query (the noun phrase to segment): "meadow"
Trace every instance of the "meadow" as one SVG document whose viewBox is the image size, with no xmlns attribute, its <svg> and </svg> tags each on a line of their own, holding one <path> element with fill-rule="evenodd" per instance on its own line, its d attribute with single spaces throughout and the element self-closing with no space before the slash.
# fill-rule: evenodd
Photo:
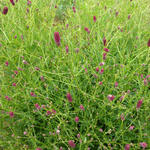
<svg viewBox="0 0 150 150">
<path fill-rule="evenodd" d="M 150 150 L 150 0 L 45 0 L 41 1 L 37 0 L 1 0 L 0 3 L 0 150 L 106 150 Z"/>
</svg>

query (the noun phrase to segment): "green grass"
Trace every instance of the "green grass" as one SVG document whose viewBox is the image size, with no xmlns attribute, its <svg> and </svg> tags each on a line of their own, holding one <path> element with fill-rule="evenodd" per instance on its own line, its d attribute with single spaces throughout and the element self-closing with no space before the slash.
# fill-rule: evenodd
<svg viewBox="0 0 150 150">
<path fill-rule="evenodd" d="M 146 45 L 150 37 L 150 21 L 149 12 L 150 5 L 148 0 L 141 1 L 137 0 L 103 0 L 99 1 L 93 0 L 79 0 L 75 2 L 71 0 L 56 1 L 50 0 L 40 1 L 34 0 L 29 7 L 26 1 L 19 0 L 14 6 L 8 1 L 4 0 L 0 2 L 0 8 L 2 13 L 4 5 L 8 7 L 8 11 L 7 15 L 0 14 L 0 116 L 0 149 L 5 150 L 35 150 L 39 147 L 43 150 L 57 150 L 61 147 L 65 150 L 69 148 L 68 140 L 73 140 L 76 145 L 74 149 L 79 150 L 87 150 L 89 147 L 92 150 L 111 150 L 123 150 L 126 144 L 130 144 L 130 150 L 141 150 L 140 143 L 145 142 L 148 144 L 146 149 L 150 149 L 150 82 L 146 79 L 147 85 L 144 84 L 144 78 L 150 74 L 150 48 Z M 107 47 L 110 51 L 107 53 L 106 60 L 103 60 L 104 47 L 103 42 L 104 36 L 107 41 Z M 54 38 L 54 32 L 59 32 L 61 40 L 59 46 L 56 45 Z M 72 97 L 72 104 L 67 100 L 66 93 L 70 93 Z M 56 110 L 56 114 L 47 116 L 45 112 Z M 137 104 L 140 99 L 144 101 L 139 109 L 136 108 Z M 115 95 L 114 101 L 108 101 L 108 95 Z M 95 71 L 98 66 L 100 70 L 104 68 L 104 74 Z M 36 109 L 35 104 L 40 106 L 45 105 L 46 108 Z M 83 29 L 87 26 L 91 33 L 89 34 Z M 67 54 L 64 47 L 69 46 L 69 53 Z M 75 116 L 79 116 L 79 123 L 75 122 Z M 14 117 L 9 117 L 9 112 L 14 112 Z M 81 103 L 84 107 L 84 111 L 80 109 Z M 97 18 L 96 22 L 93 21 L 93 15 Z M 73 5 L 76 9 L 76 13 L 73 12 Z M 129 130 L 130 126 L 134 126 L 133 130 Z M 104 61 L 104 66 L 98 65 Z M 118 87 L 115 87 L 115 82 L 118 82 Z M 32 91 L 36 96 L 30 96 Z M 121 96 L 125 96 L 121 102 L 120 98 Z M 45 81 L 40 80 L 42 75 Z M 59 135 L 55 132 L 60 129 Z M 7 95 L 11 100 L 6 100 Z M 124 120 L 121 120 L 121 116 L 124 116 Z M 80 133 L 80 139 L 76 136 Z M 27 8 L 29 8 L 29 13 L 27 13 Z M 128 15 L 132 16 L 128 20 Z M 37 66 L 40 70 L 35 70 Z M 14 71 L 18 71 L 17 76 Z M 102 81 L 102 86 L 98 83 Z M 11 85 L 16 82 L 16 86 Z M 118 16 L 115 15 L 118 10 Z M 27 134 L 23 135 L 26 130 Z M 78 48 L 79 52 L 75 52 Z M 4 63 L 8 62 L 8 66 Z M 103 132 L 99 131 L 103 128 Z M 143 73 L 143 78 L 140 77 Z"/>
</svg>

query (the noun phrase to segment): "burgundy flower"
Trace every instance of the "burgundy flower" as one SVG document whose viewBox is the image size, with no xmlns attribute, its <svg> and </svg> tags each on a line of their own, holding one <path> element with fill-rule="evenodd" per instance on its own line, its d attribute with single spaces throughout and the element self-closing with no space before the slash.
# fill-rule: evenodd
<svg viewBox="0 0 150 150">
<path fill-rule="evenodd" d="M 89 33 L 90 33 L 90 30 L 86 27 L 85 26 L 84 30 Z"/>
<path fill-rule="evenodd" d="M 13 112 L 9 112 L 9 115 L 12 119 L 14 117 L 14 113 Z"/>
<path fill-rule="evenodd" d="M 96 22 L 96 16 L 93 16 L 93 21 Z"/>
<path fill-rule="evenodd" d="M 115 87 L 118 87 L 118 82 L 115 82 Z"/>
<path fill-rule="evenodd" d="M 10 0 L 11 4 L 14 5 L 15 5 L 14 0 Z"/>
<path fill-rule="evenodd" d="M 106 60 L 107 53 L 103 53 L 103 60 Z"/>
<path fill-rule="evenodd" d="M 148 46 L 149 48 L 150 46 L 150 39 L 149 39 L 147 44 Z"/>
<path fill-rule="evenodd" d="M 22 133 L 25 135 L 28 133 L 25 131 Z"/>
<path fill-rule="evenodd" d="M 36 97 L 35 93 L 31 92 L 30 91 L 30 95 L 33 97 Z"/>
<path fill-rule="evenodd" d="M 16 76 L 18 73 L 18 71 L 15 70 L 14 73 Z"/>
<path fill-rule="evenodd" d="M 111 51 L 107 48 L 104 48 L 105 53 L 106 52 L 107 52 Z"/>
<path fill-rule="evenodd" d="M 55 32 L 54 35 L 54 39 L 57 46 L 60 46 L 60 37 L 59 32 Z"/>
<path fill-rule="evenodd" d="M 107 97 L 109 101 L 113 101 L 115 97 L 116 96 L 110 95 L 107 96 Z"/>
<path fill-rule="evenodd" d="M 130 144 L 126 144 L 125 146 L 125 150 L 129 150 L 130 148 Z"/>
<path fill-rule="evenodd" d="M 66 24 L 66 28 L 70 27 L 69 26 L 69 24 Z"/>
<path fill-rule="evenodd" d="M 103 132 L 103 129 L 101 128 L 98 130 L 101 132 Z"/>
<path fill-rule="evenodd" d="M 29 13 L 29 8 L 26 9 L 27 13 Z"/>
<path fill-rule="evenodd" d="M 142 100 L 139 100 L 136 107 L 138 110 L 140 108 L 143 102 Z"/>
<path fill-rule="evenodd" d="M 67 98 L 69 102 L 72 102 L 72 97 L 70 93 L 67 93 Z"/>
<path fill-rule="evenodd" d="M 123 112 L 120 116 L 121 120 L 124 121 L 125 120 Z"/>
<path fill-rule="evenodd" d="M 128 19 L 130 19 L 131 15 L 128 15 Z"/>
<path fill-rule="evenodd" d="M 60 146 L 59 150 L 63 150 L 62 146 L 61 148 Z"/>
<path fill-rule="evenodd" d="M 5 96 L 5 100 L 6 98 L 9 102 L 11 99 L 11 98 L 7 96 Z"/>
<path fill-rule="evenodd" d="M 5 6 L 3 9 L 3 13 L 5 16 L 8 12 L 8 7 Z"/>
<path fill-rule="evenodd" d="M 16 83 L 13 83 L 12 86 L 16 86 Z"/>
<path fill-rule="evenodd" d="M 36 148 L 36 150 L 43 150 L 40 148 Z"/>
<path fill-rule="evenodd" d="M 5 64 L 7 67 L 9 65 L 8 61 L 6 61 Z"/>
<path fill-rule="evenodd" d="M 104 70 L 103 67 L 100 71 L 100 74 L 103 74 Z"/>
<path fill-rule="evenodd" d="M 68 143 L 71 148 L 75 148 L 76 144 L 71 140 L 69 140 Z"/>
<path fill-rule="evenodd" d="M 42 76 L 40 77 L 41 81 L 44 81 L 44 79 L 45 81 L 44 76 Z"/>
<path fill-rule="evenodd" d="M 79 122 L 79 116 L 78 118 L 76 115 L 75 120 L 76 123 Z"/>
<path fill-rule="evenodd" d="M 27 1 L 27 5 L 31 5 L 31 1 L 29 0 Z"/>
<path fill-rule="evenodd" d="M 84 107 L 81 103 L 80 108 L 82 110 L 84 110 Z"/>
<path fill-rule="evenodd" d="M 48 112 L 47 110 L 46 115 L 51 115 L 53 113 L 49 111 Z"/>
<path fill-rule="evenodd" d="M 125 96 L 124 95 L 120 97 L 120 101 L 122 101 L 123 100 Z"/>
<path fill-rule="evenodd" d="M 147 79 L 145 77 L 144 79 L 144 85 L 147 85 L 148 83 Z"/>
<path fill-rule="evenodd" d="M 99 67 L 96 67 L 96 72 L 99 72 Z"/>
<path fill-rule="evenodd" d="M 141 142 L 140 145 L 144 150 L 147 146 L 147 143 L 145 142 Z"/>
<path fill-rule="evenodd" d="M 100 85 L 104 84 L 100 81 L 99 84 Z"/>
<path fill-rule="evenodd" d="M 77 137 L 80 138 L 80 134 L 77 134 Z"/>
<path fill-rule="evenodd" d="M 129 130 L 133 130 L 134 128 L 134 126 L 130 126 Z"/>
<path fill-rule="evenodd" d="M 67 45 L 66 48 L 66 53 L 68 53 L 69 49 Z"/>
<path fill-rule="evenodd" d="M 106 42 L 107 42 L 105 37 L 104 36 L 103 41 L 104 46 L 106 46 Z"/>
<path fill-rule="evenodd" d="M 143 74 L 141 74 L 141 79 L 143 79 Z"/>
<path fill-rule="evenodd" d="M 76 13 L 76 9 L 74 5 L 72 8 L 74 13 Z"/>
<path fill-rule="evenodd" d="M 87 73 L 87 68 L 85 68 L 85 72 Z"/>
<path fill-rule="evenodd" d="M 116 15 L 117 16 L 118 16 L 119 12 L 117 10 Z"/>
<path fill-rule="evenodd" d="M 55 114 L 56 114 L 56 110 L 52 109 L 52 113 Z"/>
<path fill-rule="evenodd" d="M 36 103 L 35 106 L 39 111 L 41 109 L 39 105 L 39 104 Z"/>
<path fill-rule="evenodd" d="M 106 63 L 102 62 L 98 65 L 102 66 Z"/>
<path fill-rule="evenodd" d="M 148 75 L 147 74 L 146 79 L 149 79 L 150 77 L 150 75 Z"/>
</svg>

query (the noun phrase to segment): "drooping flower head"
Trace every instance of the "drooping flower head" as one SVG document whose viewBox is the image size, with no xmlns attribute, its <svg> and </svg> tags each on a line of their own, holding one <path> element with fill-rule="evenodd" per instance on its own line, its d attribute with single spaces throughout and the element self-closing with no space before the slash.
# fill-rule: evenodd
<svg viewBox="0 0 150 150">
<path fill-rule="evenodd" d="M 15 5 L 14 0 L 10 0 L 11 4 L 14 6 Z"/>
<path fill-rule="evenodd" d="M 57 46 L 60 46 L 60 37 L 59 32 L 55 32 L 54 35 L 54 39 Z"/>
<path fill-rule="evenodd" d="M 106 52 L 107 52 L 111 51 L 107 48 L 104 48 L 105 53 Z"/>
<path fill-rule="evenodd" d="M 86 27 L 85 26 L 84 30 L 89 33 L 90 33 L 90 30 Z"/>
<path fill-rule="evenodd" d="M 8 12 L 8 7 L 5 6 L 3 9 L 3 13 L 5 16 Z"/>
</svg>

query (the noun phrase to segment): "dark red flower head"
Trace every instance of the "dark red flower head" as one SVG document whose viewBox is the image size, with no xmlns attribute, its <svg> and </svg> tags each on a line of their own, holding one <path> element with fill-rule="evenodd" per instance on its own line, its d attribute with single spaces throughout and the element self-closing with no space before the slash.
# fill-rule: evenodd
<svg viewBox="0 0 150 150">
<path fill-rule="evenodd" d="M 93 21 L 96 22 L 96 16 L 93 16 Z"/>
<path fill-rule="evenodd" d="M 54 35 L 54 39 L 57 46 L 60 46 L 60 37 L 59 32 L 55 32 Z"/>
<path fill-rule="evenodd" d="M 104 48 L 105 53 L 106 52 L 107 52 L 111 51 L 107 48 Z"/>
<path fill-rule="evenodd" d="M 69 140 L 68 143 L 70 147 L 75 148 L 76 144 L 71 140 Z"/>
<path fill-rule="evenodd" d="M 139 100 L 136 107 L 138 110 L 140 108 L 143 102 L 142 100 Z"/>
<path fill-rule="evenodd" d="M 72 8 L 74 13 L 76 13 L 76 9 L 74 5 Z"/>
<path fill-rule="evenodd" d="M 149 48 L 150 46 L 150 39 L 149 39 L 147 44 L 148 46 Z"/>
<path fill-rule="evenodd" d="M 106 38 L 104 36 L 103 41 L 104 46 L 106 46 Z"/>
<path fill-rule="evenodd" d="M 90 30 L 86 27 L 85 26 L 84 30 L 89 33 L 90 33 Z"/>
<path fill-rule="evenodd" d="M 5 6 L 3 9 L 3 14 L 6 15 L 8 11 L 8 7 Z"/>
<path fill-rule="evenodd" d="M 10 0 L 11 4 L 14 5 L 15 5 L 14 0 Z"/>
<path fill-rule="evenodd" d="M 130 144 L 126 144 L 125 146 L 125 150 L 129 150 L 130 148 Z"/>
<path fill-rule="evenodd" d="M 72 97 L 70 93 L 67 93 L 67 96 L 66 96 L 69 102 L 72 102 Z"/>
</svg>

